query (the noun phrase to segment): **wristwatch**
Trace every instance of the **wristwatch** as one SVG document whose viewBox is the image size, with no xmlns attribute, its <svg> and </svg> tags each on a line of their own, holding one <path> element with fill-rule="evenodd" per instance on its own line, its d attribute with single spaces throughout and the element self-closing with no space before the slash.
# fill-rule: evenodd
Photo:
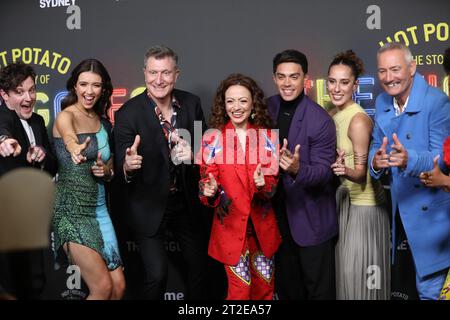
<svg viewBox="0 0 450 320">
<path fill-rule="evenodd" d="M 2 143 L 7 139 L 8 139 L 10 138 L 6 135 L 0 135 L 0 145 Z"/>
</svg>

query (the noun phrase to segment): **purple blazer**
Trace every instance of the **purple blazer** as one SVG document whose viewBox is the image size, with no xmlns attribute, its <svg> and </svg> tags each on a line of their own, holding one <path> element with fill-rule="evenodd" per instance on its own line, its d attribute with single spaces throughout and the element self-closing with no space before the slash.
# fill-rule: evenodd
<svg viewBox="0 0 450 320">
<path fill-rule="evenodd" d="M 337 234 L 338 230 L 335 196 L 335 188 L 332 182 L 334 177 L 333 173 L 330 167 L 335 160 L 336 154 L 336 129 L 333 120 L 323 108 L 304 95 L 296 110 L 290 126 L 288 137 L 288 148 L 292 152 L 297 144 L 300 144 L 300 167 L 296 177 L 285 174 L 281 175 L 286 195 L 286 210 L 291 233 L 294 240 L 299 246 L 311 246 L 318 245 L 330 239 Z M 269 113 L 276 124 L 281 100 L 278 94 L 268 99 Z"/>
</svg>

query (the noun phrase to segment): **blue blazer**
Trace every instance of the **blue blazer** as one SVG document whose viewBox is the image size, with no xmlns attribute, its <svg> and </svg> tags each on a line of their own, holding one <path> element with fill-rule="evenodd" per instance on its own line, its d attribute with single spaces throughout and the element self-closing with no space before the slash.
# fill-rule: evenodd
<svg viewBox="0 0 450 320">
<path fill-rule="evenodd" d="M 338 230 L 335 196 L 335 188 L 332 182 L 334 177 L 330 165 L 335 162 L 336 152 L 336 131 L 334 122 L 325 110 L 305 95 L 297 107 L 289 129 L 288 138 L 288 149 L 293 152 L 296 145 L 300 143 L 300 168 L 295 179 L 286 173 L 281 175 L 286 195 L 286 211 L 292 237 L 297 244 L 303 246 L 312 246 L 320 244 L 330 239 L 337 234 Z M 277 121 L 281 98 L 278 94 L 268 99 L 269 113 L 276 124 Z"/>
<path fill-rule="evenodd" d="M 371 169 L 371 176 L 377 179 L 383 174 L 389 174 L 390 180 L 393 215 L 393 242 L 395 246 L 395 215 L 398 209 L 408 240 L 412 253 L 417 273 L 422 277 L 450 267 L 450 194 L 440 189 L 424 187 L 418 178 L 421 172 L 431 170 L 433 166 L 433 158 L 438 154 L 442 154 L 443 141 L 449 135 L 450 127 L 450 103 L 448 97 L 441 91 L 428 85 L 420 74 L 416 71 L 406 110 L 400 115 L 396 117 L 393 105 L 393 98 L 386 93 L 380 94 L 376 100 L 375 127 L 373 131 L 373 139 L 369 156 L 370 164 L 375 153 L 381 145 L 384 135 L 388 138 L 387 152 L 390 153 L 390 147 L 393 143 L 392 134 L 396 133 L 403 146 L 407 149 L 408 155 L 407 167 L 403 170 L 395 167 L 376 173 Z"/>
</svg>

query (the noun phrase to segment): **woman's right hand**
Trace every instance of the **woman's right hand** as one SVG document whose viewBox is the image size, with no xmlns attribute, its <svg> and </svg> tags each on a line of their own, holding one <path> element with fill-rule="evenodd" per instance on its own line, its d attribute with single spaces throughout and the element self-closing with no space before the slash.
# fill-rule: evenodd
<svg viewBox="0 0 450 320">
<path fill-rule="evenodd" d="M 337 176 L 346 176 L 347 174 L 347 172 L 345 164 L 345 151 L 340 149 L 337 149 L 337 153 L 338 155 L 335 162 L 331 166 L 332 169 L 334 174 Z"/>
<path fill-rule="evenodd" d="M 91 139 L 90 137 L 87 137 L 85 141 L 81 144 L 74 142 L 67 146 L 68 151 L 70 152 L 72 161 L 76 164 L 79 164 L 85 162 L 87 158 L 86 157 L 84 152 L 88 147 L 90 143 Z"/>
</svg>

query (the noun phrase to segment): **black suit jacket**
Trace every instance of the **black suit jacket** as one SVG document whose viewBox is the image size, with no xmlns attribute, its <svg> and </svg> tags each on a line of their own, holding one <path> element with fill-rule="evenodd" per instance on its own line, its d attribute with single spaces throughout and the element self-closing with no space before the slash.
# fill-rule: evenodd
<svg viewBox="0 0 450 320">
<path fill-rule="evenodd" d="M 169 159 L 167 141 L 164 136 L 160 123 L 154 111 L 154 104 L 148 96 L 146 90 L 143 93 L 127 101 L 115 114 L 115 125 L 113 131 L 115 146 L 116 173 L 123 179 L 123 165 L 127 148 L 132 146 L 136 135 L 140 134 L 141 142 L 138 148 L 138 154 L 144 157 L 141 169 L 135 172 L 131 180 L 126 186 L 128 202 L 127 220 L 136 237 L 142 237 L 153 236 L 159 229 L 167 203 L 169 188 Z M 173 93 L 181 107 L 177 112 L 177 128 L 183 128 L 189 131 L 191 138 L 191 145 L 194 152 L 194 121 L 202 121 L 202 126 L 197 135 L 201 135 L 205 128 L 205 121 L 199 97 L 188 92 L 175 89 Z M 190 210 L 185 214 L 193 214 L 201 211 L 198 196 L 198 168 L 193 165 L 182 164 L 181 175 L 184 193 Z"/>
<path fill-rule="evenodd" d="M 26 155 L 30 146 L 30 142 L 21 122 L 15 111 L 8 109 L 4 103 L 0 107 L 0 135 L 6 135 L 17 140 L 22 149 L 21 154 L 16 157 L 11 156 L 4 158 L 0 156 L 0 176 L 13 169 L 20 167 L 29 167 L 33 166 L 26 160 Z M 43 163 L 44 165 L 44 170 L 48 172 L 53 176 L 56 172 L 57 168 L 56 160 L 54 153 L 50 144 L 44 120 L 40 115 L 33 113 L 28 122 L 32 128 L 37 145 L 42 146 L 46 152 L 46 156 Z M 40 167 L 40 164 L 36 162 L 35 167 Z"/>
</svg>

